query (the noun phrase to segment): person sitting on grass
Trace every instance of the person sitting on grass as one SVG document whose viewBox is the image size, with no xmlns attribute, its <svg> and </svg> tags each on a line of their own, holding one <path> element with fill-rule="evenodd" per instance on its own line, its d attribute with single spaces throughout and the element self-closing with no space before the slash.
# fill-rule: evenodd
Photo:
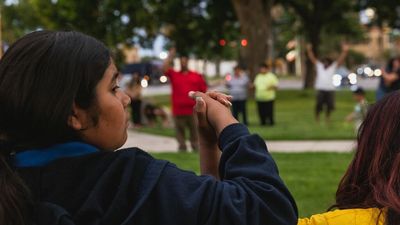
<svg viewBox="0 0 400 225">
<path fill-rule="evenodd" d="M 171 128 L 170 123 L 171 125 L 170 121 L 169 116 L 166 109 L 164 109 L 164 107 L 154 104 L 149 101 L 146 101 L 144 105 L 144 115 L 146 119 L 147 123 L 148 126 L 152 127 L 156 125 L 158 121 L 158 117 L 159 118 L 161 119 L 161 123 L 163 128 Z"/>
<path fill-rule="evenodd" d="M 353 158 L 347 170 L 340 183 L 336 193 L 336 201 L 330 209 L 338 209 L 310 217 L 298 220 L 298 225 L 398 225 L 400 221 L 400 150 L 400 92 L 396 91 L 379 101 L 369 109 L 366 117 L 359 130 L 357 141 L 357 148 Z"/>
<path fill-rule="evenodd" d="M 124 144 L 127 138 L 129 96 L 122 91 L 117 82 L 118 72 L 109 50 L 98 40 L 78 32 L 37 31 L 26 35 L 11 45 L 0 61 L 0 225 L 61 224 L 59 219 L 68 216 L 77 225 L 185 225 L 192 224 L 291 225 L 297 222 L 297 210 L 294 200 L 279 176 L 277 168 L 262 139 L 257 135 L 250 134 L 247 128 L 236 120 L 225 105 L 230 98 L 221 93 L 195 93 L 191 96 L 197 100 L 196 117 L 199 122 L 200 144 L 203 148 L 200 153 L 201 167 L 204 174 L 216 170 L 211 164 L 218 162 L 219 179 L 207 175 L 199 176 L 192 172 L 181 170 L 170 162 L 155 159 L 147 153 L 137 148 L 116 150 Z M 52 204 L 54 213 L 41 213 L 37 204 Z M 51 214 L 52 218 L 44 222 L 45 216 Z"/>
</svg>

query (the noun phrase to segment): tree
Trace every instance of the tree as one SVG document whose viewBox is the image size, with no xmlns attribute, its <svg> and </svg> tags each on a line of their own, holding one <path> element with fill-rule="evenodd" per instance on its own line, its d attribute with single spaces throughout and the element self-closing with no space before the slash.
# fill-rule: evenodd
<svg viewBox="0 0 400 225">
<path fill-rule="evenodd" d="M 198 29 L 202 30 L 202 37 L 198 37 L 204 42 L 197 47 L 197 54 L 205 59 L 209 59 L 214 61 L 216 66 L 216 73 L 220 76 L 220 63 L 222 59 L 237 59 L 239 55 L 239 41 L 240 36 L 237 19 L 230 0 L 210 0 L 205 2 L 207 2 L 205 18 Z"/>
<path fill-rule="evenodd" d="M 280 0 L 280 3 L 293 9 L 299 17 L 302 25 L 301 27 L 308 42 L 312 44 L 314 53 L 316 56 L 320 55 L 321 36 L 324 32 L 335 36 L 340 35 L 348 37 L 359 38 L 362 33 L 356 17 L 352 14 L 356 9 L 355 1 L 341 0 L 314 0 L 310 1 L 296 0 Z M 313 65 L 308 58 L 306 61 L 306 71 L 304 83 L 304 88 L 309 88 L 313 87 L 315 77 L 315 73 L 313 71 Z"/>
<path fill-rule="evenodd" d="M 99 0 L 87 1 L 55 0 L 51 1 L 47 0 L 30 0 L 33 8 L 39 14 L 40 22 L 47 28 L 52 29 L 70 29 L 84 32 L 97 38 L 104 42 L 110 47 L 115 48 L 117 44 L 124 43 L 128 44 L 132 43 L 131 38 L 139 32 L 136 28 L 144 28 L 150 36 L 153 26 L 151 13 L 148 12 L 142 1 L 124 1 L 120 0 L 110 1 Z"/>
<path fill-rule="evenodd" d="M 378 26 L 383 27 L 383 25 L 386 21 L 390 27 L 400 29 L 400 2 L 397 0 L 363 0 L 365 1 L 360 1 L 359 5 L 361 9 L 365 9 L 369 7 L 373 8 L 375 10 L 376 14 L 376 18 L 375 20 Z"/>
<path fill-rule="evenodd" d="M 247 46 L 242 47 L 240 53 L 241 59 L 247 66 L 250 72 L 251 77 L 255 76 L 259 64 L 265 62 L 268 57 L 268 41 L 271 30 L 271 8 L 273 4 L 273 0 L 232 0 L 233 6 L 240 24 L 240 28 L 242 36 L 247 42 Z"/>
<path fill-rule="evenodd" d="M 158 0 L 147 1 L 153 13 L 160 28 L 161 33 L 170 40 L 169 45 L 174 45 L 177 49 L 178 53 L 185 54 L 192 54 L 207 60 L 215 60 L 217 67 L 217 75 L 219 62 L 223 58 L 230 58 L 234 57 L 237 48 L 229 44 L 238 37 L 238 30 L 236 24 L 237 20 L 233 11 L 232 6 L 229 0 L 173 0 L 160 4 Z"/>
<path fill-rule="evenodd" d="M 4 2 L 0 3 L 0 7 L 2 19 L 2 40 L 8 43 L 11 43 L 15 41 L 26 33 L 33 30 L 37 29 L 39 23 L 38 18 L 35 13 L 32 9 L 31 5 L 26 1 L 20 0 L 18 4 L 4 4 Z"/>
<path fill-rule="evenodd" d="M 136 1 L 108 0 L 80 1 L 76 0 L 19 0 L 18 3 L 8 8 L 8 14 L 9 27 L 17 28 L 14 24 L 21 25 L 21 29 L 11 29 L 15 37 L 21 36 L 28 31 L 34 30 L 38 28 L 64 30 L 77 30 L 93 36 L 104 42 L 114 51 L 118 52 L 117 46 L 121 44 L 129 45 L 133 43 L 137 43 L 144 47 L 150 47 L 155 36 L 161 33 L 170 39 L 180 52 L 193 54 L 211 59 L 234 56 L 235 50 L 228 46 L 222 46 L 217 43 L 221 39 L 227 40 L 236 38 L 237 34 L 236 19 L 229 0 L 173 0 L 162 3 L 158 0 L 140 0 Z"/>
<path fill-rule="evenodd" d="M 6 30 L 5 38 L 12 41 L 30 31 L 38 29 L 69 30 L 76 30 L 93 36 L 102 41 L 114 52 L 117 57 L 117 62 L 121 61 L 119 57 L 121 53 L 117 46 L 121 44 L 131 45 L 134 41 L 133 37 L 143 46 L 152 44 L 152 39 L 158 31 L 153 16 L 145 5 L 145 1 L 102 0 L 87 1 L 69 0 L 20 0 L 14 4 L 9 5 L 4 7 L 4 18 Z"/>
<path fill-rule="evenodd" d="M 159 31 L 171 41 L 170 45 L 174 45 L 178 52 L 182 54 L 188 54 L 193 52 L 193 46 L 197 45 L 200 40 L 196 39 L 200 35 L 199 24 L 202 19 L 201 8 L 198 0 L 183 0 L 185 1 L 174 0 L 168 1 L 162 4 L 157 0 L 151 0 L 147 1 L 148 7 L 151 8 L 151 12 L 154 14 L 155 20 L 158 25 Z"/>
</svg>

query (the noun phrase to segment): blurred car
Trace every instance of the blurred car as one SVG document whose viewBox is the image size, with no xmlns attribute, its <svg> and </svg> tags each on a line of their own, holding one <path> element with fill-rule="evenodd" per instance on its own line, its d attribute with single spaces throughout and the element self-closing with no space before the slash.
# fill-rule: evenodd
<svg viewBox="0 0 400 225">
<path fill-rule="evenodd" d="M 371 64 L 364 64 L 357 67 L 356 68 L 355 72 L 356 74 L 365 78 L 370 78 L 379 77 L 382 75 L 382 71 L 379 65 Z"/>
<path fill-rule="evenodd" d="M 340 88 L 347 87 L 354 88 L 357 86 L 359 79 L 371 79 L 376 78 L 382 76 L 382 72 L 381 68 L 377 65 L 373 64 L 363 64 L 358 66 L 352 71 L 348 70 L 345 66 L 341 66 L 337 69 L 335 74 L 333 77 L 332 81 L 335 87 Z"/>
<path fill-rule="evenodd" d="M 338 88 L 347 87 L 352 87 L 352 86 L 357 84 L 357 74 L 353 73 L 343 66 L 339 66 L 332 78 L 333 85 Z"/>
<path fill-rule="evenodd" d="M 145 88 L 149 85 L 154 85 L 166 83 L 168 79 L 162 72 L 162 62 L 156 61 L 148 61 L 150 62 L 138 63 L 126 64 L 121 70 L 121 74 L 123 75 L 123 79 L 125 82 L 129 82 L 131 75 L 136 73 L 140 76 L 141 80 L 141 86 Z"/>
</svg>

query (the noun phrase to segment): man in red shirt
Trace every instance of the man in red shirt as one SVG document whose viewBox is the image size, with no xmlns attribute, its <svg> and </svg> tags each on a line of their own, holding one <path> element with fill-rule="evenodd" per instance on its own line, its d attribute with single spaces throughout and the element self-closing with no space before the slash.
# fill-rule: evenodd
<svg viewBox="0 0 400 225">
<path fill-rule="evenodd" d="M 194 71 L 190 71 L 188 68 L 188 56 L 180 56 L 180 64 L 181 68 L 180 71 L 176 71 L 170 66 L 175 56 L 175 49 L 170 49 L 168 58 L 165 61 L 163 67 L 163 72 L 170 80 L 172 91 L 171 99 L 172 103 L 172 111 L 174 119 L 176 131 L 176 136 L 179 146 L 179 151 L 187 151 L 185 139 L 185 131 L 188 127 L 190 134 L 190 139 L 192 150 L 197 152 L 198 148 L 198 141 L 197 132 L 195 128 L 195 121 L 193 115 L 193 108 L 195 104 L 194 100 L 188 97 L 189 91 L 199 91 L 204 92 L 208 89 L 206 83 L 201 74 Z"/>
</svg>

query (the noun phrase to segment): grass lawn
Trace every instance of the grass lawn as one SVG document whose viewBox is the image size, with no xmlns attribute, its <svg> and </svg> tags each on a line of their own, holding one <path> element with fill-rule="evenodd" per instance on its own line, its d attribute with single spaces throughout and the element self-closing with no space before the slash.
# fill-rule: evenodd
<svg viewBox="0 0 400 225">
<path fill-rule="evenodd" d="M 336 189 L 339 182 L 352 157 L 351 153 L 274 153 L 273 156 L 277 163 L 281 176 L 287 185 L 294 197 L 297 203 L 300 217 L 305 217 L 317 213 L 324 212 L 333 202 Z M 166 159 L 176 164 L 181 168 L 199 173 L 198 154 L 188 153 L 154 153 L 153 156 L 160 159 Z"/>
<path fill-rule="evenodd" d="M 265 139 L 272 140 L 305 140 L 309 139 L 314 140 L 343 139 L 353 139 L 355 136 L 352 123 L 346 123 L 344 119 L 353 109 L 354 103 L 351 91 L 336 91 L 336 110 L 332 115 L 332 122 L 328 125 L 323 122 L 318 125 L 314 120 L 315 91 L 289 90 L 280 90 L 275 104 L 275 110 L 276 126 L 272 127 L 265 127 L 259 126 L 257 111 L 254 100 L 248 101 L 249 128 L 252 132 L 257 133 Z M 170 128 L 162 128 L 159 124 L 158 126 L 141 128 L 140 131 L 169 136 L 174 136 L 174 130 Z M 162 105 L 169 106 L 169 96 L 158 96 L 152 97 L 151 101 L 157 104 Z M 373 100 L 373 92 L 367 92 L 367 99 Z"/>
</svg>

